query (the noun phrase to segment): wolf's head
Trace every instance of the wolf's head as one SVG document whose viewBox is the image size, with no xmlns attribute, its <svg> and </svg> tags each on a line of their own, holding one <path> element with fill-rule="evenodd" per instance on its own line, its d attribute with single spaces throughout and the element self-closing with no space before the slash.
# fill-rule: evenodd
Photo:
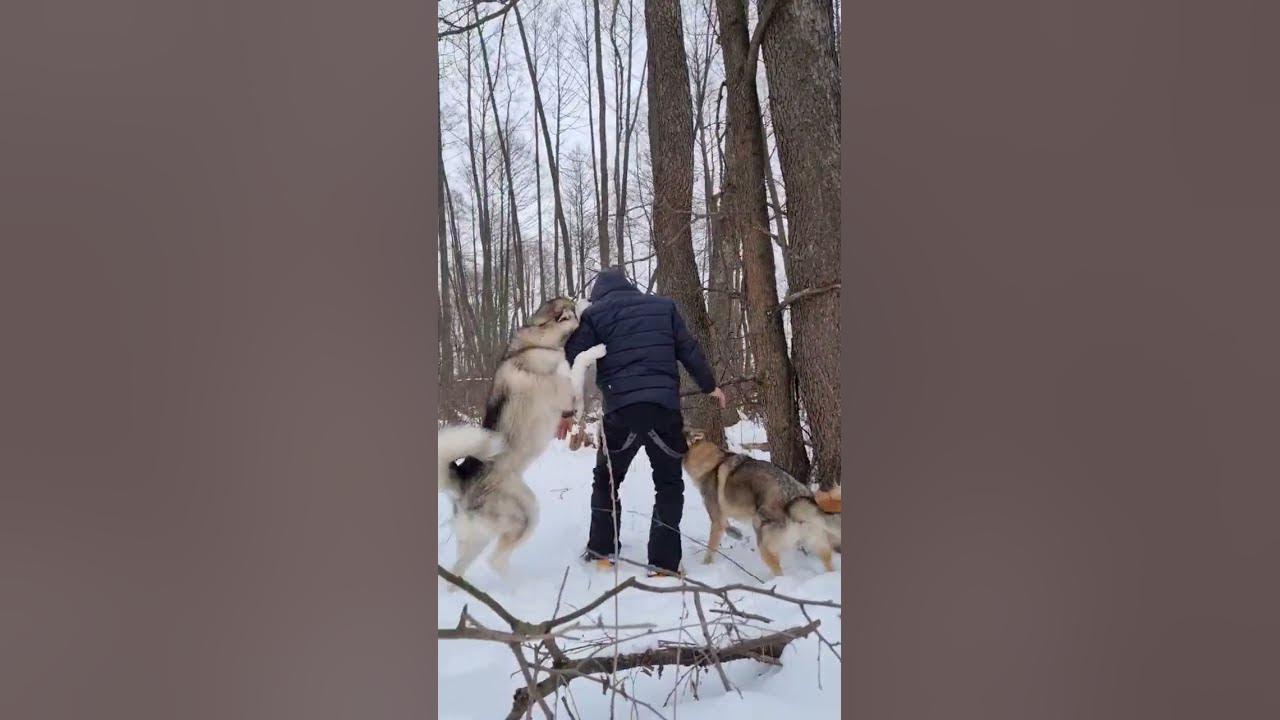
<svg viewBox="0 0 1280 720">
<path fill-rule="evenodd" d="M 529 319 L 526 324 L 517 331 L 521 339 L 532 344 L 548 346 L 563 346 L 567 339 L 579 327 L 580 316 L 574 300 L 566 297 L 557 297 L 545 301 Z"/>
</svg>

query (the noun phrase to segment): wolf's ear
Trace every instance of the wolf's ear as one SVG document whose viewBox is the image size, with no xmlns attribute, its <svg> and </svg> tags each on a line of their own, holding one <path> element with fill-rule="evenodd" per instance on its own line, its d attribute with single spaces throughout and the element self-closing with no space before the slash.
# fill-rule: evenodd
<svg viewBox="0 0 1280 720">
<path fill-rule="evenodd" d="M 683 429 L 686 442 L 690 446 L 703 440 L 706 436 L 704 431 L 698 428 L 686 426 Z"/>
</svg>

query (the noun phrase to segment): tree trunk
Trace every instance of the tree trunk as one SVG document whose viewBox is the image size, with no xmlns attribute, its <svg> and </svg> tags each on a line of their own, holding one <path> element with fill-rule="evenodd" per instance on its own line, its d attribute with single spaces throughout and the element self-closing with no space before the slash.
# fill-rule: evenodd
<svg viewBox="0 0 1280 720">
<path fill-rule="evenodd" d="M 545 299 L 547 295 L 546 291 L 545 260 L 543 242 L 543 208 L 541 188 L 541 166 L 539 146 L 537 142 L 537 131 L 538 121 L 536 113 L 533 117 L 534 130 L 533 130 L 535 190 L 536 194 L 537 228 L 538 283 L 538 295 Z"/>
<path fill-rule="evenodd" d="M 809 477 L 809 464 L 801 433 L 793 370 L 788 353 L 778 302 L 773 245 L 769 234 L 765 179 L 765 148 L 754 68 L 748 67 L 749 43 L 746 6 L 737 0 L 716 0 L 727 87 L 727 133 L 722 205 L 727 233 L 740 241 L 743 254 L 744 287 L 751 331 L 747 344 L 754 358 L 757 376 L 763 380 L 758 386 L 764 409 L 771 461 L 803 482 Z"/>
<path fill-rule="evenodd" d="M 632 86 L 632 73 L 634 50 L 635 15 L 633 3 L 628 0 L 627 24 L 626 59 L 624 70 L 616 33 L 610 32 L 616 65 L 621 76 L 616 84 L 621 100 L 618 104 L 615 134 L 616 143 L 620 148 L 615 159 L 615 193 L 617 197 L 617 214 L 615 220 L 615 232 L 619 265 L 624 264 L 624 227 L 627 222 L 627 204 L 629 174 L 630 144 L 634 126 L 631 109 L 633 105 Z M 616 19 L 620 2 L 615 0 L 614 15 Z M 631 255 L 635 257 L 633 247 Z"/>
<path fill-rule="evenodd" d="M 439 217 L 438 240 L 439 271 L 438 302 L 440 308 L 438 380 L 443 384 L 451 382 L 455 378 L 453 335 L 453 315 L 448 257 L 449 240 L 445 209 L 445 171 L 442 140 L 437 126 L 439 171 L 438 186 Z"/>
<path fill-rule="evenodd" d="M 700 286 L 692 241 L 691 225 L 693 186 L 694 127 L 680 0 L 645 0 L 645 17 L 648 36 L 647 62 L 649 79 L 648 94 L 649 136 L 654 188 L 653 245 L 658 257 L 659 289 L 675 301 L 693 336 L 709 355 L 711 346 L 710 325 Z M 688 402 L 690 422 L 702 428 L 713 442 L 724 445 L 723 425 L 714 400 L 707 395 L 695 395 Z"/>
<path fill-rule="evenodd" d="M 770 152 L 766 151 L 764 164 L 766 176 L 766 183 L 770 200 L 770 204 L 774 219 L 775 242 L 782 251 L 786 275 L 789 279 L 792 275 L 790 260 L 789 245 L 786 227 L 786 218 L 777 185 Z M 768 148 L 768 136 L 766 136 L 766 148 Z"/>
<path fill-rule="evenodd" d="M 827 289 L 839 281 L 841 184 L 840 169 L 840 81 L 831 16 L 824 0 L 787 0 L 778 7 L 762 41 L 773 118 L 787 198 L 790 263 L 790 292 Z M 829 290 L 804 297 L 790 306 L 795 368 L 815 448 L 815 478 L 823 491 L 840 484 L 840 455 L 839 290 Z M 762 4 L 778 0 L 757 0 Z"/>
<path fill-rule="evenodd" d="M 599 172 L 600 192 L 597 207 L 597 220 L 600 250 L 600 269 L 610 266 L 610 248 L 608 230 L 609 188 L 608 161 L 606 122 L 607 115 L 602 50 L 602 33 L 600 17 L 600 0 L 593 0 L 595 36 L 595 59 L 598 103 L 599 101 L 598 134 L 600 168 Z"/>
</svg>

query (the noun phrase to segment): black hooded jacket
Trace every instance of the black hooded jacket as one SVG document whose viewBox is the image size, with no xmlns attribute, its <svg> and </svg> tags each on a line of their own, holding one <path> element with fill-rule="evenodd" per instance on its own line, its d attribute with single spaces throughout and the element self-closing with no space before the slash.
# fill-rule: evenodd
<svg viewBox="0 0 1280 720">
<path fill-rule="evenodd" d="M 673 300 L 640 292 L 625 276 L 621 270 L 615 268 L 599 273 L 589 299 L 591 304 L 583 314 L 579 327 L 566 343 L 566 355 L 570 363 L 583 351 L 599 343 L 606 344 L 607 355 L 597 362 L 597 384 L 603 392 L 605 413 L 636 403 L 654 403 L 673 409 L 679 409 L 679 376 L 677 362 L 683 365 L 702 391 L 709 393 L 717 387 L 711 368 L 699 345 L 689 332 Z"/>
</svg>

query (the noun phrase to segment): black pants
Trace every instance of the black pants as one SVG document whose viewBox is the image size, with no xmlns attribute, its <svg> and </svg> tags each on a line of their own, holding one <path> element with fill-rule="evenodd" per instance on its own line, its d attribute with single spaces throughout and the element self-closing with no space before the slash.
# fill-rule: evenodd
<svg viewBox="0 0 1280 720">
<path fill-rule="evenodd" d="M 683 419 L 680 412 L 657 404 L 643 403 L 623 407 L 604 416 L 604 432 L 609 454 L 607 459 L 604 446 L 598 449 L 597 462 L 593 475 L 592 510 L 588 548 L 594 554 L 604 556 L 619 552 L 620 519 L 624 511 L 614 491 L 621 484 L 636 453 L 643 447 L 652 467 L 655 493 L 648 547 L 648 564 L 667 570 L 678 570 L 681 558 L 681 540 L 679 529 L 683 508 L 682 458 L 687 449 L 683 434 Z M 612 468 L 612 484 L 610 480 L 610 464 Z"/>
</svg>

